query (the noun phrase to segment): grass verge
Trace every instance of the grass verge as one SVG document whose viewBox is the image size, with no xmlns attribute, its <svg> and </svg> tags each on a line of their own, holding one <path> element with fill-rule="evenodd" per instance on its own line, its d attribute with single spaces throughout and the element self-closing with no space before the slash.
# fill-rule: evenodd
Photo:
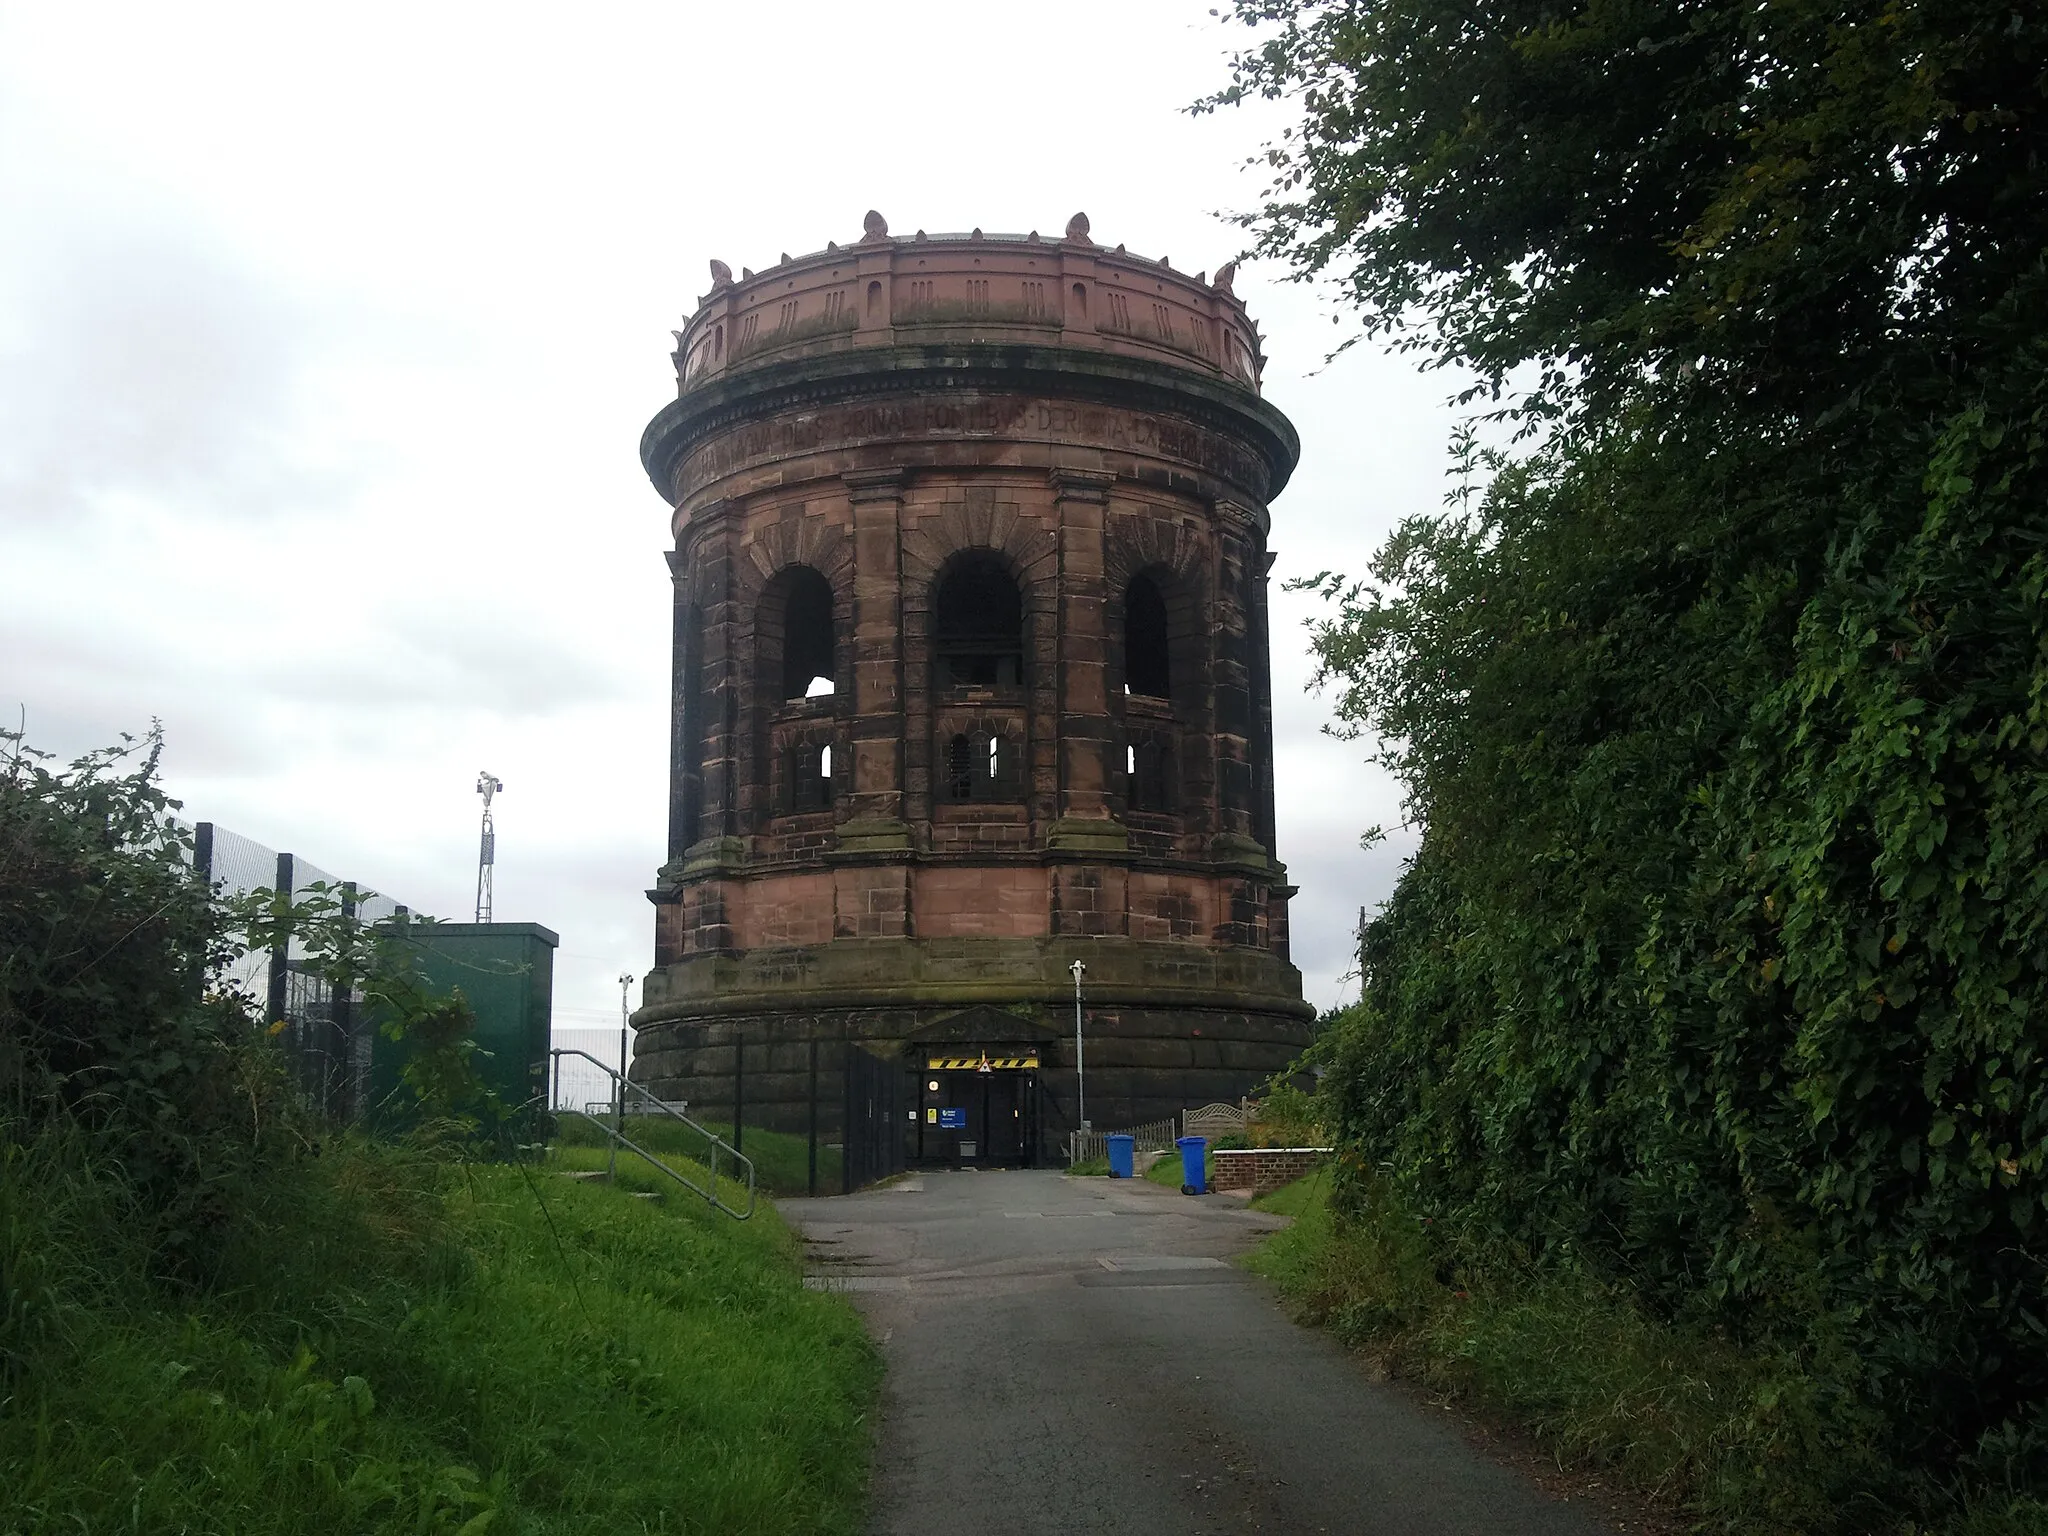
<svg viewBox="0 0 2048 1536">
<path fill-rule="evenodd" d="M 644 1202 L 517 1167 L 448 1165 L 408 1150 L 341 1141 L 243 1191 L 239 1219 L 224 1231 L 220 1279 L 201 1294 L 155 1282 L 122 1178 L 78 1138 L 48 1134 L 0 1145 L 0 1266 L 6 1281 L 0 1352 L 0 1530 L 30 1536 L 59 1531 L 356 1532 L 853 1532 L 860 1528 L 878 1360 L 844 1301 L 802 1289 L 795 1240 L 768 1205 L 743 1225 L 688 1201 Z"/>
<path fill-rule="evenodd" d="M 748 1127 L 743 1132 L 741 1151 L 755 1165 L 757 1188 L 772 1195 L 798 1197 L 809 1193 L 809 1147 L 805 1136 Z M 678 1157 L 700 1160 L 705 1146 L 703 1139 L 678 1122 L 656 1115 L 628 1116 L 625 1135 L 665 1160 Z M 606 1148 L 608 1139 L 585 1118 L 575 1115 L 560 1116 L 556 1144 L 560 1149 Z M 818 1193 L 824 1195 L 839 1194 L 842 1164 L 839 1147 L 822 1145 L 818 1148 Z M 716 1122 L 702 1122 L 705 1128 L 730 1144 L 730 1126 Z M 592 1166 L 579 1157 L 568 1160 L 566 1166 Z"/>
<path fill-rule="evenodd" d="M 1579 1272 L 1445 1272 L 1420 1223 L 1377 1184 L 1341 1213 L 1332 1208 L 1330 1180 L 1321 1172 L 1252 1202 L 1296 1220 L 1249 1255 L 1246 1266 L 1272 1279 L 1305 1321 L 1327 1328 L 1397 1377 L 1413 1380 L 1527 1428 L 1563 1465 L 1595 1470 L 1718 1531 L 1880 1532 L 1903 1536 L 2037 1536 L 2048 1533 L 2048 1507 L 2026 1498 L 1959 1500 L 1947 1520 L 1914 1525 L 1863 1490 L 1886 1485 L 1883 1468 L 1873 1466 L 1856 1410 L 1816 1388 L 1827 1376 L 1799 1358 L 1748 1352 L 1712 1331 L 1652 1317 L 1634 1303 L 1627 1289 Z"/>
</svg>

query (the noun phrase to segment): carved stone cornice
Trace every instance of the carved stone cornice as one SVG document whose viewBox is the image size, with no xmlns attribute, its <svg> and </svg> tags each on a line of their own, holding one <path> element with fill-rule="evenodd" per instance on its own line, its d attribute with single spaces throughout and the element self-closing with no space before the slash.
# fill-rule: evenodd
<svg viewBox="0 0 2048 1536">
<path fill-rule="evenodd" d="M 1115 476 L 1109 473 L 1064 467 L 1056 467 L 1050 471 L 1049 480 L 1058 500 L 1100 503 L 1106 501 L 1107 495 L 1115 480 Z"/>
<path fill-rule="evenodd" d="M 901 500 L 909 479 L 908 471 L 900 467 L 887 467 L 876 469 L 850 470 L 843 472 L 840 478 L 847 489 L 849 500 L 857 504 Z"/>
</svg>

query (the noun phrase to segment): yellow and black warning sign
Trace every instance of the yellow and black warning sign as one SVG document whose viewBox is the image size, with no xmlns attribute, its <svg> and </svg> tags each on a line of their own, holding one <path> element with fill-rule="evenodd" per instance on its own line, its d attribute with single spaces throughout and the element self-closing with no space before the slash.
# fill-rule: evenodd
<svg viewBox="0 0 2048 1536">
<path fill-rule="evenodd" d="M 936 1071 L 984 1071 L 1034 1069 L 1040 1067 L 1040 1059 L 1036 1051 L 1028 1054 L 993 1055 L 985 1050 L 970 1054 L 928 1055 L 926 1069 Z"/>
</svg>

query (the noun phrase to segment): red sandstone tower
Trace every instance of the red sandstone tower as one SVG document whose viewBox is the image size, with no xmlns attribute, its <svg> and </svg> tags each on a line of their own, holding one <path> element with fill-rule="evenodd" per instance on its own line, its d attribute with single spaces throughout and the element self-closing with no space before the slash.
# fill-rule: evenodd
<svg viewBox="0 0 2048 1536">
<path fill-rule="evenodd" d="M 1085 962 L 1087 1118 L 1101 1130 L 1248 1092 L 1306 1044 L 1311 1013 L 1287 954 L 1287 878 L 1275 855 L 1266 589 L 1268 510 L 1299 456 L 1292 426 L 1260 397 L 1258 337 L 1223 268 L 1212 282 L 1095 242 L 1078 214 L 1062 235 L 893 235 L 873 212 L 861 239 L 734 279 L 723 263 L 678 340 L 679 395 L 645 430 L 641 461 L 673 513 L 674 679 L 669 859 L 656 878 L 656 960 L 637 1015 L 636 1078 L 710 1116 L 801 1130 L 821 1098 L 834 1124 L 849 1050 L 889 1063 L 911 1160 L 1033 1161 L 1050 1154 L 1075 1117 L 1072 960 Z"/>
</svg>

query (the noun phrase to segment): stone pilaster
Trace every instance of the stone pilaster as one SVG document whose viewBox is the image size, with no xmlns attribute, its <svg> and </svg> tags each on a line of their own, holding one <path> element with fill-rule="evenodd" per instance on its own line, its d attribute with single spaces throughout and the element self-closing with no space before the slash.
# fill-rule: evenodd
<svg viewBox="0 0 2048 1536">
<path fill-rule="evenodd" d="M 1110 754 L 1115 734 L 1110 712 L 1104 576 L 1104 514 L 1112 475 L 1059 468 L 1051 472 L 1060 544 L 1056 739 L 1059 745 L 1057 819 L 1047 838 L 1056 847 L 1073 835 L 1099 842 L 1111 815 Z M 1074 822 L 1099 824 L 1092 828 L 1068 828 Z"/>
<path fill-rule="evenodd" d="M 909 847 L 904 801 L 906 679 L 902 641 L 901 518 L 906 472 L 897 467 L 844 473 L 853 527 L 853 632 L 850 665 L 852 789 L 840 808 L 841 847 L 875 849 Z"/>
<path fill-rule="evenodd" d="M 700 619 L 697 695 L 703 707 L 698 731 L 699 813 L 697 820 L 697 842 L 690 851 L 691 863 L 700 863 L 706 855 L 705 844 L 737 839 L 740 666 L 735 562 L 738 528 L 732 504 L 718 501 L 693 512 L 688 531 L 689 580 L 695 590 Z"/>
<path fill-rule="evenodd" d="M 662 874 L 663 883 L 677 870 L 690 843 L 694 840 L 696 764 L 692 750 L 691 655 L 695 629 L 686 564 L 680 550 L 664 553 L 672 581 L 672 675 L 670 765 L 667 858 Z"/>
<path fill-rule="evenodd" d="M 1246 599 L 1250 573 L 1258 559 L 1258 528 L 1250 510 L 1219 500 L 1215 507 L 1218 530 L 1218 564 L 1213 613 L 1213 658 L 1218 841 L 1238 846 L 1252 841 L 1255 797 L 1251 759 L 1255 722 L 1251 623 Z"/>
</svg>

